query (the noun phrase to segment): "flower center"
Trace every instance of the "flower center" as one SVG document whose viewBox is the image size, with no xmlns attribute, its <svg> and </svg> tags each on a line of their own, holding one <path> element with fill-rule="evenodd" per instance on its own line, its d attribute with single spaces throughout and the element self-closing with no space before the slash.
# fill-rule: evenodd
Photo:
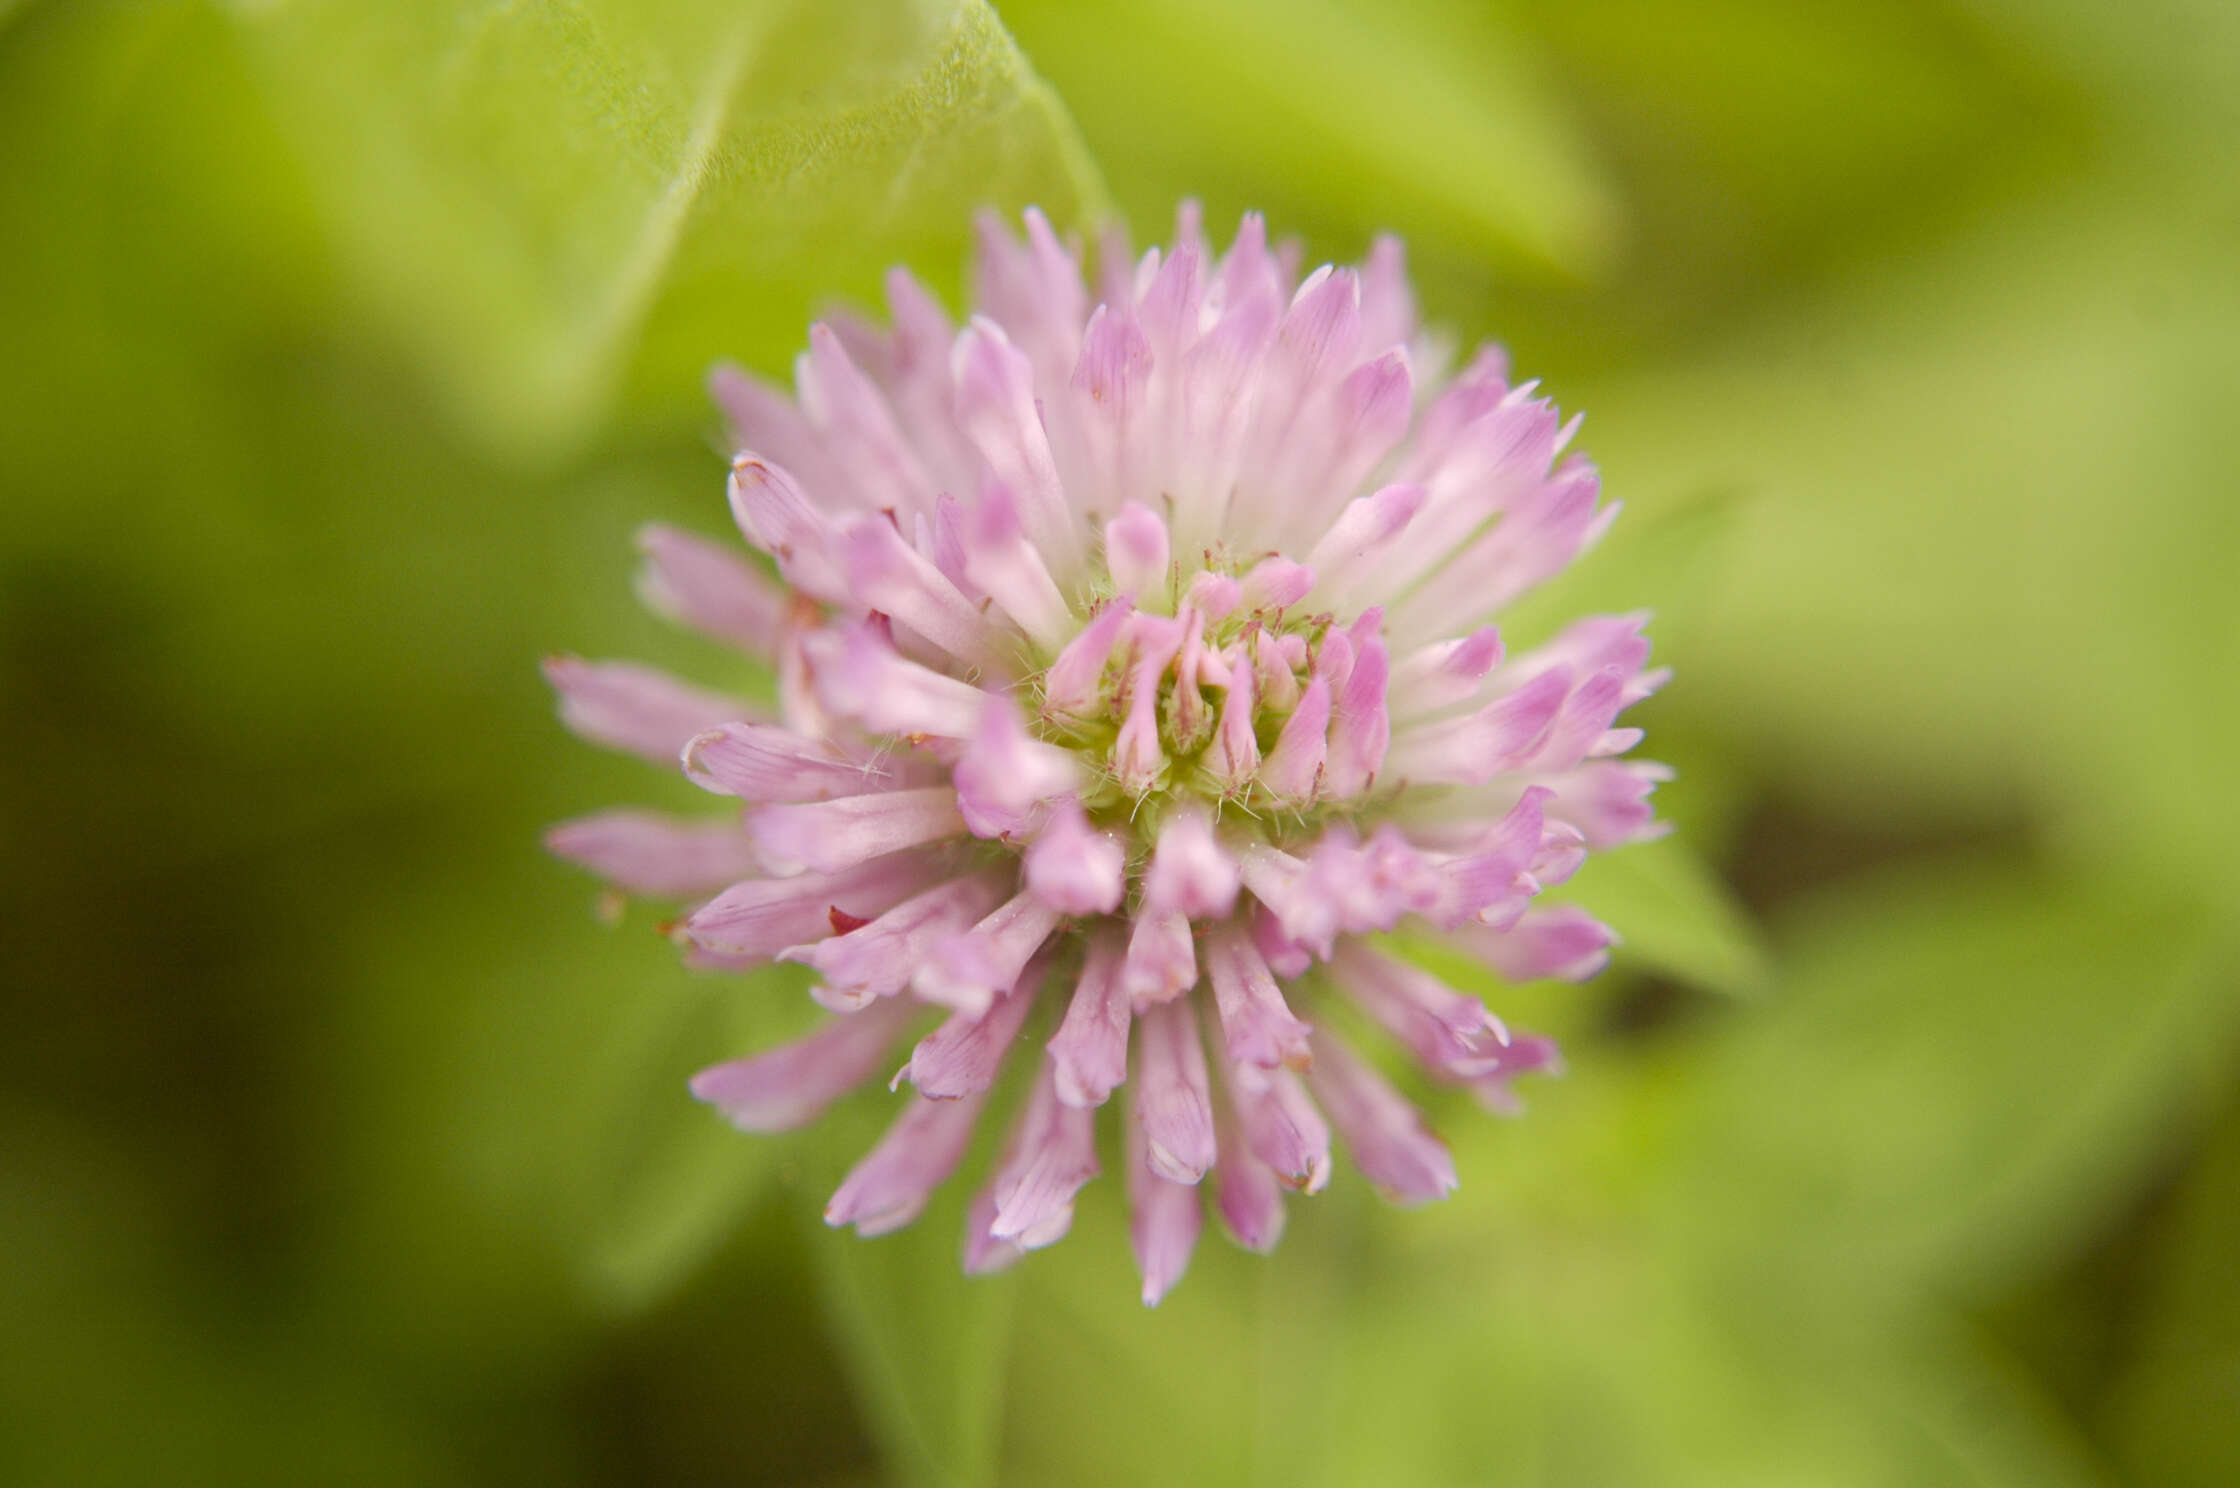
<svg viewBox="0 0 2240 1488">
<path fill-rule="evenodd" d="M 1029 684 L 1031 726 L 1042 740 L 1077 753 L 1084 765 L 1081 805 L 1103 827 L 1132 824 L 1139 835 L 1175 803 L 1203 802 L 1217 819 L 1232 809 L 1262 823 L 1263 836 L 1282 837 L 1308 832 L 1325 809 L 1341 802 L 1357 807 L 1383 757 L 1385 662 L 1380 611 L 1371 610 L 1347 625 L 1302 605 L 1313 575 L 1290 561 L 1272 557 L 1239 577 L 1209 568 L 1193 576 L 1170 615 L 1149 613 L 1124 597 L 1107 602 L 1045 672 Z"/>
</svg>

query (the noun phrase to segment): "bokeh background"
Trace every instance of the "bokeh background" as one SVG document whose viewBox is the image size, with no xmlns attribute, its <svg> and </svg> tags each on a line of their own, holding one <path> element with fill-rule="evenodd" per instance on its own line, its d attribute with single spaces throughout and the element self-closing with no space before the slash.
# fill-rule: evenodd
<svg viewBox="0 0 2240 1488">
<path fill-rule="evenodd" d="M 29 1484 L 2201 1484 L 2240 1482 L 2240 770 L 2240 9 L 2223 0 L 1498 0 L 551 0 L 0 0 L 0 1379 L 0 1481 Z M 740 1138 L 684 1097 L 683 1076 L 798 1023 L 798 984 L 687 976 L 637 905 L 609 924 L 589 882 L 540 854 L 545 822 L 612 802 L 692 795 L 563 736 L 535 670 L 547 650 L 654 657 L 708 676 L 733 663 L 635 609 L 630 533 L 652 518 L 723 531 L 722 470 L 699 378 L 718 354 L 782 371 L 810 315 L 906 260 L 954 295 L 972 206 L 1040 204 L 1074 227 L 1119 209 L 1148 241 L 1189 193 L 1222 225 L 1251 205 L 1328 258 L 1403 231 L 1430 311 L 1469 338 L 1494 335 L 1569 409 L 1628 515 L 1550 610 L 1648 604 L 1678 682 L 1644 711 L 1679 838 L 1597 862 L 1575 887 L 1630 937 L 1597 984 L 1504 992 L 1502 1009 L 1565 1035 L 1572 1069 L 1508 1124 L 1441 1107 L 1465 1185 L 1447 1205 L 1399 1216 L 1342 1175 L 1265 1262 L 1212 1237 L 1164 1307 L 1139 1308 L 1111 1179 L 1089 1190 L 1073 1239 L 992 1282 L 956 1277 L 957 1202 L 876 1244 L 823 1232 L 821 1199 L 882 1117 L 876 1092 L 797 1138 Z"/>
</svg>

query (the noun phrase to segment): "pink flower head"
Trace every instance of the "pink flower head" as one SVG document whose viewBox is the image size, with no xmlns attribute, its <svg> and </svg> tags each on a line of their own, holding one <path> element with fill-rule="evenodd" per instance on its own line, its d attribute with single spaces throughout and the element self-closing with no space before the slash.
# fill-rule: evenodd
<svg viewBox="0 0 2240 1488">
<path fill-rule="evenodd" d="M 1540 647 L 1509 654 L 1494 614 L 1571 563 L 1615 515 L 1559 413 L 1489 348 L 1451 377 L 1418 325 L 1396 242 L 1381 240 L 1365 266 L 1297 273 L 1254 216 L 1216 257 L 1187 208 L 1173 248 L 1106 260 L 1092 290 L 1073 249 L 1031 210 L 1023 243 L 984 220 L 974 314 L 961 328 L 903 271 L 891 275 L 892 330 L 852 320 L 813 327 L 792 397 L 727 367 L 713 381 L 736 438 L 729 502 L 744 539 L 770 562 L 665 528 L 647 531 L 642 592 L 661 611 L 772 664 L 778 700 L 769 712 L 637 666 L 562 659 L 548 667 L 568 724 L 595 742 L 680 764 L 698 786 L 741 803 L 727 820 L 612 812 L 555 828 L 550 846 L 627 890 L 687 899 L 678 934 L 695 964 L 727 969 L 786 959 L 813 967 L 829 1020 L 807 1039 L 704 1071 L 693 1092 L 751 1131 L 797 1127 L 844 1093 L 894 1072 L 898 1117 L 833 1198 L 826 1217 L 871 1235 L 909 1222 L 965 1158 L 983 1104 L 1015 1108 L 967 1225 L 966 1267 L 994 1270 L 1067 1232 L 1077 1192 L 1099 1173 L 1094 1113 L 1120 1092 L 1131 1234 L 1149 1303 L 1180 1279 L 1203 1222 L 1205 1198 L 1241 1244 L 1264 1250 L 1281 1234 L 1285 1197 L 1325 1186 L 1334 1135 L 1360 1171 L 1397 1202 L 1441 1198 L 1457 1184 L 1455 1165 L 1412 1101 L 1332 1026 L 1334 1007 L 1427 1072 L 1505 1110 L 1515 1076 L 1556 1069 L 1556 1052 L 1372 938 L 1408 925 L 1515 979 L 1591 976 L 1615 937 L 1579 910 L 1532 903 L 1594 851 L 1657 834 L 1647 798 L 1662 768 L 1621 759 L 1639 738 L 1617 715 L 1658 687 L 1639 615 L 1585 618 Z"/>
</svg>

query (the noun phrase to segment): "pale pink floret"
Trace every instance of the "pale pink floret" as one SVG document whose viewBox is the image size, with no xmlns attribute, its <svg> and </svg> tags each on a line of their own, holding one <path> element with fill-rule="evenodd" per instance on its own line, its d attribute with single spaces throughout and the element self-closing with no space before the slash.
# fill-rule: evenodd
<svg viewBox="0 0 2240 1488">
<path fill-rule="evenodd" d="M 1029 892 L 1050 909 L 1071 916 L 1110 914 L 1120 907 L 1127 887 L 1126 846 L 1118 834 L 1091 824 L 1077 799 L 1065 796 L 1052 804 L 1044 815 L 1042 827 L 1024 856 L 1024 881 Z"/>
<path fill-rule="evenodd" d="M 1150 1162 L 1148 1141 L 1141 1122 L 1127 1121 L 1124 1143 L 1127 1160 L 1127 1195 L 1131 1211 L 1130 1244 L 1144 1281 L 1141 1294 L 1145 1306 L 1156 1306 L 1180 1278 L 1188 1264 L 1203 1225 L 1201 1202 L 1192 1185 L 1175 1182 L 1159 1173 Z"/>
<path fill-rule="evenodd" d="M 690 1085 L 694 1096 L 715 1106 L 743 1130 L 762 1132 L 788 1130 L 813 1120 L 836 1098 L 870 1079 L 907 1023 L 907 1008 L 890 1004 L 859 1015 L 833 1018 L 808 1037 L 752 1057 L 712 1067 L 695 1076 Z"/>
<path fill-rule="evenodd" d="M 1069 1104 L 1088 1107 L 1100 1105 L 1125 1081 L 1132 1010 L 1120 983 L 1121 952 L 1116 933 L 1105 929 L 1090 939 L 1076 987 L 1060 1026 L 1048 1043 L 1057 1094 Z"/>
<path fill-rule="evenodd" d="M 659 897 L 687 897 L 714 892 L 754 871 L 757 862 L 752 840 L 738 822 L 704 818 L 685 819 L 649 811 L 624 809 L 599 813 L 557 825 L 546 834 L 545 844 L 552 853 L 589 869 L 626 892 Z"/>
<path fill-rule="evenodd" d="M 915 1046 L 908 1062 L 890 1082 L 896 1088 L 907 1079 L 921 1094 L 934 1099 L 955 1099 L 983 1092 L 993 1084 L 1011 1042 L 1016 1038 L 1037 997 L 1037 981 L 1023 978 L 982 1009 L 953 1011 L 938 1028 Z M 882 1006 L 906 1006 L 897 999 Z"/>
<path fill-rule="evenodd" d="M 1310 1193 L 1320 1192 L 1330 1177 L 1331 1131 L 1298 1078 L 1289 1070 L 1270 1071 L 1241 1064 L 1229 1067 L 1228 1094 L 1238 1133 L 1248 1152 L 1285 1186 Z"/>
<path fill-rule="evenodd" d="M 1045 1060 L 1015 1134 L 1013 1150 L 990 1184 L 996 1207 L 989 1228 L 990 1236 L 1028 1250 L 1045 1247 L 1063 1237 L 1072 1224 L 1074 1195 L 1098 1173 L 1092 1111 L 1059 1100 L 1051 1067 Z"/>
<path fill-rule="evenodd" d="M 1431 1076 L 1507 1112 L 1517 1077 L 1560 1069 L 1556 1050 L 1371 938 L 1393 930 L 1440 938 L 1509 981 L 1585 978 L 1606 963 L 1617 936 L 1582 910 L 1541 900 L 1595 852 L 1658 834 L 1649 796 L 1669 771 L 1625 756 L 1641 736 L 1619 718 L 1667 680 L 1649 664 L 1644 614 L 1587 617 L 1511 656 L 1495 614 L 1590 549 L 1616 513 L 1561 413 L 1489 347 L 1450 377 L 1444 344 L 1419 328 L 1398 241 L 1381 237 L 1360 269 L 1300 267 L 1254 215 L 1216 255 L 1191 208 L 1171 249 L 1107 257 L 1091 289 L 1074 247 L 1033 211 L 1021 239 L 983 220 L 973 314 L 955 320 L 904 271 L 887 277 L 891 330 L 852 314 L 813 327 L 790 394 L 729 367 L 711 381 L 735 440 L 727 500 L 752 554 L 664 526 L 642 531 L 640 592 L 656 611 L 768 662 L 778 684 L 771 712 L 630 663 L 548 662 L 565 721 L 585 738 L 677 768 L 732 809 L 704 820 L 619 810 L 556 826 L 549 846 L 627 891 L 687 901 L 674 933 L 696 966 L 808 965 L 830 1019 L 805 1039 L 704 1071 L 693 1092 L 752 1131 L 801 1126 L 846 1092 L 891 1074 L 901 1115 L 834 1194 L 826 1218 L 871 1235 L 912 1221 L 966 1156 L 983 1104 L 1028 1087 L 966 1214 L 965 1268 L 999 1270 L 1069 1230 L 1077 1193 L 1096 1175 L 1095 1113 L 1122 1091 L 1126 1190 L 1145 1303 L 1163 1298 L 1187 1267 L 1209 1200 L 1240 1245 L 1269 1249 L 1283 1232 L 1286 1191 L 1313 1195 L 1331 1179 L 1333 1134 L 1363 1175 L 1402 1203 L 1444 1196 L 1458 1175 L 1410 1099 L 1330 1026 L 1334 1000 Z"/>
<path fill-rule="evenodd" d="M 697 735 L 732 720 L 752 717 L 754 710 L 741 700 L 688 685 L 652 668 L 624 662 L 591 662 L 573 657 L 553 657 L 544 664 L 545 675 L 560 697 L 562 717 L 567 726 L 588 740 L 665 765 L 674 763 L 685 745 Z"/>
<path fill-rule="evenodd" d="M 1171 1181 L 1192 1185 L 1214 1164 L 1213 1115 L 1205 1056 L 1188 1005 L 1170 1001 L 1138 1014 L 1135 1042 L 1136 1062 L 1132 1092 L 1137 1116 L 1148 1142 L 1147 1160 L 1154 1171 Z"/>
</svg>

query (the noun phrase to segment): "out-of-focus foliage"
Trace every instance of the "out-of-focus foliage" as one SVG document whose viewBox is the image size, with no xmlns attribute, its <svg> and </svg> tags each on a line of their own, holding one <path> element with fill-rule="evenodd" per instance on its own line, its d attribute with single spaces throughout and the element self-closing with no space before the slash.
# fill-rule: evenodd
<svg viewBox="0 0 2240 1488">
<path fill-rule="evenodd" d="M 2240 13 L 2216 0 L 1500 3 L 726 3 L 16 0 L 0 16 L 0 881 L 11 1012 L 0 1095 L 0 1481 L 42 1482 L 2219 1483 L 2240 1474 L 2240 1104 L 2240 780 L 2225 757 L 2240 728 L 2240 438 L 2224 405 L 2240 381 Z M 1154 1314 L 1136 1304 L 1115 1181 L 1090 1191 L 1074 1238 L 994 1282 L 955 1276 L 957 1196 L 908 1234 L 868 1244 L 822 1232 L 819 1206 L 884 1113 L 875 1093 L 798 1138 L 740 1138 L 683 1097 L 686 1073 L 805 1021 L 799 979 L 689 976 L 637 906 L 605 925 L 587 883 L 541 857 L 541 824 L 615 799 L 688 802 L 691 789 L 565 739 L 534 672 L 543 650 L 660 656 L 714 677 L 726 658 L 635 613 L 626 572 L 638 522 L 725 525 L 698 376 L 720 354 L 781 371 L 811 313 L 903 258 L 953 290 L 972 205 L 1032 202 L 1092 232 L 1107 183 L 1145 242 L 1188 193 L 1219 223 L 1252 205 L 1329 257 L 1401 228 L 1437 318 L 1508 343 L 1585 427 L 1627 516 L 1578 577 L 1515 618 L 1519 638 L 1581 606 L 1648 607 L 1677 683 L 1643 711 L 1679 837 L 1593 864 L 1573 889 L 1629 935 L 1614 971 L 1590 987 L 1495 989 L 1511 1021 L 1562 1035 L 1571 1067 L 1514 1123 L 1439 1105 L 1465 1183 L 1449 1204 L 1398 1217 L 1342 1174 L 1265 1261 L 1208 1236 L 1184 1285 Z"/>
<path fill-rule="evenodd" d="M 433 374 L 439 397 L 529 454 L 556 445 L 572 454 L 601 422 L 626 371 L 635 399 L 672 425 L 701 385 L 709 326 L 721 324 L 737 355 L 769 362 L 788 355 L 800 337 L 798 306 L 816 297 L 869 290 L 890 261 L 956 258 L 960 200 L 1037 201 L 1069 220 L 1094 204 L 1097 187 L 1068 122 L 985 4 L 949 0 L 866 0 L 839 6 L 784 0 L 673 0 L 657 5 L 580 0 L 565 4 L 237 4 L 239 42 L 334 229 L 338 253 L 393 336 Z"/>
<path fill-rule="evenodd" d="M 1290 231 L 1313 231 L 1332 242 L 1386 228 L 1465 257 L 1483 272 L 1489 263 L 1546 278 L 1571 278 L 1608 262 L 1619 207 L 1590 148 L 1536 64 L 1540 53 L 1513 27 L 1473 6 L 1406 0 L 1372 8 L 1329 0 L 1232 0 L 1210 7 L 1185 0 L 1014 0 L 1003 12 L 1027 49 L 1051 75 L 1071 79 L 1064 94 L 1087 131 L 1110 144 L 1099 153 L 1121 200 L 1148 237 L 1163 230 L 1179 194 L 1197 197 L 1218 223 L 1257 207 Z"/>
</svg>

